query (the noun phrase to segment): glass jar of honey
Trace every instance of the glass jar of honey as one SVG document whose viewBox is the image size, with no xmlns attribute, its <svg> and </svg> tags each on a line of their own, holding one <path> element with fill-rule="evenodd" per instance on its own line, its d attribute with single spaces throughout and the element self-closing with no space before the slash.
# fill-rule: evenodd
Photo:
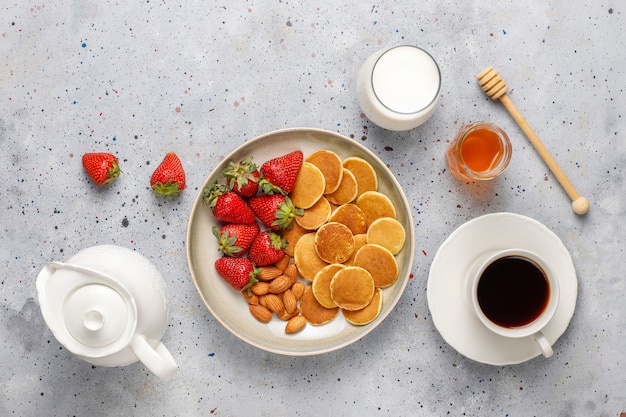
<svg viewBox="0 0 626 417">
<path fill-rule="evenodd" d="M 508 165 L 512 154 L 512 149 L 510 141 L 506 133 L 500 127 L 488 122 L 478 122 L 470 124 L 463 125 L 446 151 L 446 156 L 449 168 L 454 176 L 462 180 L 468 182 L 480 180 L 490 180 L 502 173 Z"/>
</svg>

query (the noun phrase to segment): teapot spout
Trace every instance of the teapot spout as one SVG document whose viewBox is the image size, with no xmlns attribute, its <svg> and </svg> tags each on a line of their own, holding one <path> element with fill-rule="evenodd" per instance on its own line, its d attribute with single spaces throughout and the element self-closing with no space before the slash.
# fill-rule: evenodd
<svg viewBox="0 0 626 417">
<path fill-rule="evenodd" d="M 40 271 L 37 282 L 45 282 L 45 280 L 49 279 L 52 275 L 57 269 L 62 269 L 65 264 L 61 262 L 54 261 L 50 261 L 52 262 L 47 263 L 44 268 Z"/>
</svg>

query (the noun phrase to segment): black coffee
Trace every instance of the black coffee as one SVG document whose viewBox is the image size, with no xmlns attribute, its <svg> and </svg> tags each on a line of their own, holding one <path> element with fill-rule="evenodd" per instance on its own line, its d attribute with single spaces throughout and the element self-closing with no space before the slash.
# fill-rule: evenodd
<svg viewBox="0 0 626 417">
<path fill-rule="evenodd" d="M 515 256 L 509 256 L 495 260 L 485 269 L 480 278 L 477 290 L 477 297 L 479 305 L 486 317 L 500 326 L 511 328 L 523 326 L 530 323 L 540 316 L 546 307 L 550 294 L 550 287 L 542 269 L 532 261 L 523 257 Z"/>
</svg>

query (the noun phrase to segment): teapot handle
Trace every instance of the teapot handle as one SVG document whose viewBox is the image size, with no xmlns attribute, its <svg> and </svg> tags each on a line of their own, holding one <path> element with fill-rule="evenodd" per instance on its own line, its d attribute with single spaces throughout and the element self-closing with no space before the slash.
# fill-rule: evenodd
<svg viewBox="0 0 626 417">
<path fill-rule="evenodd" d="M 168 379 L 173 376 L 173 375 L 177 369 L 177 365 L 174 359 L 162 342 L 160 342 L 153 348 L 148 342 L 144 335 L 136 335 L 133 339 L 130 344 L 131 349 L 142 363 L 153 373 L 161 379 Z"/>
</svg>

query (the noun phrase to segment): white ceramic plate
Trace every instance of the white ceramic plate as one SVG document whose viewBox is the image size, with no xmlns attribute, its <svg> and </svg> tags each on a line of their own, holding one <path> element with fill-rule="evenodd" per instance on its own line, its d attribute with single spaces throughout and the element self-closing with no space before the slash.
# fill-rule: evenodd
<svg viewBox="0 0 626 417">
<path fill-rule="evenodd" d="M 558 236 L 537 220 L 517 214 L 504 212 L 485 215 L 469 221 L 454 231 L 440 247 L 431 265 L 427 287 L 427 298 L 433 321 L 443 338 L 460 353 L 476 361 L 493 365 L 505 365 L 521 363 L 541 354 L 541 349 L 531 337 L 512 339 L 497 335 L 486 328 L 472 310 L 466 298 L 466 275 L 476 260 L 489 252 L 510 248 L 527 249 L 535 252 L 547 261 L 559 278 L 560 299 L 556 314 L 542 331 L 552 346 L 567 328 L 574 312 L 577 298 L 577 278 L 571 256 Z"/>
<path fill-rule="evenodd" d="M 217 180 L 229 161 L 239 161 L 250 155 L 259 166 L 267 160 L 298 149 L 303 151 L 305 158 L 316 150 L 327 149 L 336 152 L 342 159 L 352 156 L 360 157 L 368 161 L 376 170 L 379 183 L 379 191 L 387 195 L 395 205 L 398 219 L 406 230 L 406 244 L 396 257 L 399 267 L 399 277 L 394 285 L 383 290 L 383 308 L 376 320 L 366 326 L 354 326 L 347 322 L 340 313 L 332 322 L 321 326 L 307 325 L 303 331 L 292 335 L 284 334 L 285 323 L 274 316 L 271 322 L 266 324 L 258 322 L 249 312 L 247 303 L 241 295 L 224 282 L 214 269 L 214 262 L 221 254 L 217 249 L 217 242 L 211 231 L 212 226 L 218 224 L 209 209 L 202 201 L 202 189 L 195 202 L 189 220 L 186 243 L 189 268 L 196 287 L 206 306 L 218 321 L 240 339 L 261 349 L 280 354 L 299 356 L 319 354 L 335 350 L 355 342 L 370 332 L 389 315 L 400 298 L 408 282 L 414 255 L 414 228 L 409 204 L 400 186 L 389 169 L 369 150 L 357 142 L 336 133 L 318 129 L 296 128 L 271 132 L 249 141 L 227 156 L 210 174 L 202 188 L 208 186 Z"/>
</svg>

